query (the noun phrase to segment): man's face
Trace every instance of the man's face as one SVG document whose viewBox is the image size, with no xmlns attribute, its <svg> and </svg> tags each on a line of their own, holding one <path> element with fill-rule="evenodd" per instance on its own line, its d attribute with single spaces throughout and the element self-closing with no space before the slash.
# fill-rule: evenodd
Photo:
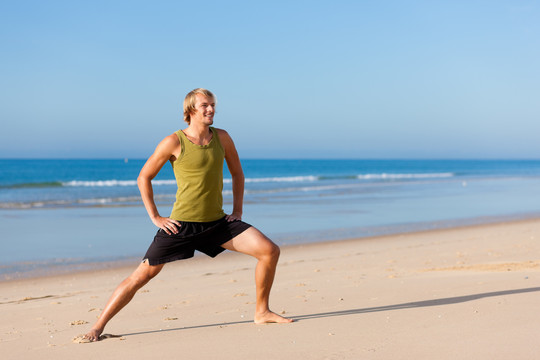
<svg viewBox="0 0 540 360">
<path fill-rule="evenodd" d="M 193 122 L 200 123 L 206 125 L 213 125 L 213 119 L 215 112 L 215 101 L 212 97 L 208 97 L 204 95 L 200 94 L 196 94 L 195 110 L 190 116 L 190 121 Z"/>
</svg>

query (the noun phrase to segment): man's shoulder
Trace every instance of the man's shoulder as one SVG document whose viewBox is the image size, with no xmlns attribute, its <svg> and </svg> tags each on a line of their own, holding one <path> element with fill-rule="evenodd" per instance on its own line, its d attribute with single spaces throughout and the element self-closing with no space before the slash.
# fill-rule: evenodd
<svg viewBox="0 0 540 360">
<path fill-rule="evenodd" d="M 178 133 L 172 133 L 164 138 L 160 143 L 158 146 L 162 149 L 167 150 L 172 150 L 180 145 L 180 140 L 177 134 Z"/>
<path fill-rule="evenodd" d="M 213 128 L 218 134 L 219 135 L 227 135 L 228 137 L 228 134 L 226 130 L 218 128 L 213 127 Z"/>
<path fill-rule="evenodd" d="M 174 145 L 180 143 L 178 132 L 176 132 L 166 136 L 163 140 L 163 142 Z"/>
<path fill-rule="evenodd" d="M 226 130 L 217 128 L 213 128 L 216 132 L 219 137 L 220 141 L 224 141 L 227 142 L 231 140 L 232 140 L 230 136 Z"/>
</svg>

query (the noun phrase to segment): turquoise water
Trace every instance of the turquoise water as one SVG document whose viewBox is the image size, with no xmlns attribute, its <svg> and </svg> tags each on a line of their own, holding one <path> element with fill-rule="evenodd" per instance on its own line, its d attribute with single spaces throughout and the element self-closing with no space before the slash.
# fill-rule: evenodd
<svg viewBox="0 0 540 360">
<path fill-rule="evenodd" d="M 250 160 L 242 161 L 246 179 L 244 218 L 281 244 L 287 244 L 365 236 L 536 216 L 540 215 L 540 161 L 384 160 Z M 144 160 L 115 160 L 0 160 L 0 239 L 3 250 L 0 254 L 0 272 L 7 273 L 39 264 L 68 264 L 110 260 L 143 255 L 156 230 L 148 218 L 139 196 L 136 179 Z M 176 184 L 168 163 L 154 181 L 156 199 L 162 215 L 168 215 L 175 196 Z M 225 211 L 230 211 L 232 198 L 230 176 L 225 171 L 224 194 Z"/>
</svg>

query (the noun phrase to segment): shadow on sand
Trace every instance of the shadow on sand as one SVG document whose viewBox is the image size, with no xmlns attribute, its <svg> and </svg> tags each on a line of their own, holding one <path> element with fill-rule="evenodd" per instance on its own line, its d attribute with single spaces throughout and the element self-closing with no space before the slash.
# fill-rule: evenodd
<svg viewBox="0 0 540 360">
<path fill-rule="evenodd" d="M 519 289 L 491 292 L 462 296 L 437 299 L 420 301 L 391 305 L 337 311 L 300 315 L 291 317 L 296 322 L 313 319 L 369 313 L 389 311 L 406 309 L 427 307 L 448 305 L 461 303 L 485 298 L 503 296 L 536 292 L 540 291 L 540 287 L 534 287 Z M 124 334 L 121 336 L 128 336 L 148 334 L 174 331 L 215 327 L 221 327 L 242 324 L 253 323 L 249 320 L 244 321 L 229 322 L 191 326 L 157 330 L 153 330 L 141 332 Z"/>
</svg>

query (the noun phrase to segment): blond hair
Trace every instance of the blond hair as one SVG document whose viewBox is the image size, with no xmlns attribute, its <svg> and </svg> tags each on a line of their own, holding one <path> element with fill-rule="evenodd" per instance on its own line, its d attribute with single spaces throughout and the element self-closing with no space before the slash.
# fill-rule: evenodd
<svg viewBox="0 0 540 360">
<path fill-rule="evenodd" d="M 190 124 L 191 118 L 190 120 L 190 115 L 195 112 L 196 98 L 198 94 L 211 98 L 216 101 L 214 94 L 210 91 L 202 88 L 198 88 L 189 92 L 186 96 L 184 100 L 183 107 L 184 121 Z"/>
</svg>

